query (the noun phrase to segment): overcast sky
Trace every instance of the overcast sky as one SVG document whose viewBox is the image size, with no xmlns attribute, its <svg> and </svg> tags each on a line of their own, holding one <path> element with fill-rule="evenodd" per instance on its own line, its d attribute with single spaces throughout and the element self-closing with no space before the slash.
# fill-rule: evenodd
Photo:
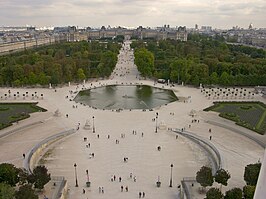
<svg viewBox="0 0 266 199">
<path fill-rule="evenodd" d="M 200 26 L 207 25 L 218 28 L 230 28 L 237 25 L 241 27 L 247 28 L 250 23 L 253 23 L 254 27 L 261 27 L 266 28 L 266 0 L 0 0 L 0 26 L 34 25 L 38 27 L 45 26 L 59 26 L 74 25 L 84 27 L 99 27 L 103 25 L 135 27 L 140 25 L 153 27 L 160 26 L 164 24 L 168 24 L 174 26 L 184 25 L 188 27 L 194 27 L 196 23 Z"/>
</svg>

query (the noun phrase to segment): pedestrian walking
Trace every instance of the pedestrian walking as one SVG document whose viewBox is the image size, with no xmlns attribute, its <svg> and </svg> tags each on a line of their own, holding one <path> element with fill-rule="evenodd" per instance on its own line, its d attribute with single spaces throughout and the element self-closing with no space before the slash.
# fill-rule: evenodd
<svg viewBox="0 0 266 199">
<path fill-rule="evenodd" d="M 23 153 L 23 157 L 25 160 L 25 153 Z"/>
<path fill-rule="evenodd" d="M 85 194 L 85 189 L 83 189 L 83 194 Z"/>
<path fill-rule="evenodd" d="M 130 177 L 132 180 L 132 175 L 134 174 L 130 173 Z"/>
<path fill-rule="evenodd" d="M 123 192 L 123 186 L 121 186 L 121 192 Z"/>
<path fill-rule="evenodd" d="M 122 180 L 121 176 L 120 178 L 119 176 L 119 182 L 123 181 Z"/>
<path fill-rule="evenodd" d="M 143 192 L 142 195 L 143 199 L 145 196 L 145 192 Z"/>
<path fill-rule="evenodd" d="M 141 198 L 142 194 L 143 193 L 139 192 L 139 198 Z"/>
<path fill-rule="evenodd" d="M 126 192 L 128 192 L 128 186 L 125 187 Z"/>
<path fill-rule="evenodd" d="M 104 187 L 100 188 L 102 189 L 102 194 L 104 194 Z"/>
<path fill-rule="evenodd" d="M 209 138 L 211 141 L 212 137 L 212 136 L 210 136 Z"/>
</svg>

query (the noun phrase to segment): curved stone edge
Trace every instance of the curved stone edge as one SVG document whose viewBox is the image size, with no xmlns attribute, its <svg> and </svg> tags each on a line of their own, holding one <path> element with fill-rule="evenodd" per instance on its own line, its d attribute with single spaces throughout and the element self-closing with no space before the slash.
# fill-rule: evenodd
<svg viewBox="0 0 266 199">
<path fill-rule="evenodd" d="M 66 136 L 70 135 L 76 132 L 76 130 L 74 129 L 69 129 L 71 130 L 64 131 L 62 132 L 48 137 L 42 141 L 38 143 L 27 153 L 23 162 L 23 166 L 29 173 L 33 172 L 31 170 L 31 166 L 35 164 L 36 162 L 37 156 L 46 148 L 51 144 Z"/>
<path fill-rule="evenodd" d="M 55 190 L 52 196 L 52 199 L 65 199 L 65 197 L 67 194 L 67 182 L 63 176 L 53 176 L 52 178 L 51 176 L 51 181 L 52 181 L 56 184 L 57 184 L 59 185 L 55 187 Z"/>
<path fill-rule="evenodd" d="M 64 131 L 62 132 L 51 136 L 38 143 L 27 153 L 23 162 L 23 166 L 30 174 L 31 172 L 31 167 L 34 163 L 36 160 L 36 156 L 42 152 L 46 147 L 64 137 L 72 134 L 76 132 L 76 130 L 74 129 L 69 129 L 71 130 Z"/>
<path fill-rule="evenodd" d="M 224 128 L 227 129 L 246 137 L 251 140 L 255 142 L 260 146 L 265 149 L 264 156 L 261 168 L 258 179 L 254 196 L 254 199 L 263 199 L 266 193 L 265 187 L 266 181 L 266 143 L 251 135 L 240 130 L 226 125 L 227 124 L 222 124 L 217 122 L 208 120 L 208 121 L 205 122 Z"/>
<path fill-rule="evenodd" d="M 182 131 L 179 129 L 172 129 L 172 131 L 190 139 L 191 140 L 195 143 L 202 147 L 207 153 L 211 159 L 212 163 L 212 171 L 214 175 L 218 169 L 223 168 L 223 161 L 219 151 L 218 150 L 212 143 L 205 139 L 191 132 L 186 131 Z"/>
<path fill-rule="evenodd" d="M 64 131 L 62 132 L 48 137 L 42 141 L 38 143 L 27 153 L 25 158 L 23 162 L 23 166 L 27 171 L 27 172 L 31 173 L 31 166 L 32 166 L 36 163 L 38 155 L 43 151 L 50 145 L 63 138 L 72 134 L 76 132 L 76 130 L 74 129 L 69 129 L 71 130 Z M 53 194 L 52 199 L 64 199 L 67 193 L 67 182 L 63 176 L 59 176 L 59 177 L 52 176 L 51 178 L 55 183 L 56 181 L 59 185 L 55 190 Z"/>
<path fill-rule="evenodd" d="M 182 181 L 181 179 L 181 184 L 183 188 L 185 196 L 186 196 L 186 199 L 192 199 L 191 195 L 190 195 L 188 183 L 196 183 L 196 179 L 195 178 L 185 177 L 184 177 Z M 180 195 L 183 199 L 184 198 L 182 193 L 180 193 Z"/>
<path fill-rule="evenodd" d="M 252 140 L 262 147 L 262 148 L 266 148 L 266 144 L 262 141 L 251 135 L 249 135 L 249 134 L 242 131 L 236 128 L 231 127 L 225 124 L 223 124 L 213 121 L 207 120 L 209 121 L 205 121 L 208 123 L 214 125 L 230 130 L 246 137 Z M 242 128 L 244 128 L 243 126 Z M 254 133 L 256 133 L 255 131 Z"/>
<path fill-rule="evenodd" d="M 25 129 L 29 127 L 31 127 L 35 125 L 45 123 L 42 121 L 38 121 L 36 122 L 35 122 L 22 126 L 12 130 L 8 131 L 4 133 L 0 134 L 0 139 L 6 136 L 8 136 L 17 132 Z"/>
<path fill-rule="evenodd" d="M 254 197 L 254 199 L 261 199 L 265 198 L 266 194 L 265 183 L 266 185 L 266 150 L 265 148 L 264 156 L 260 171 L 257 183 L 255 192 Z"/>
<path fill-rule="evenodd" d="M 205 139 L 191 132 L 185 131 L 180 130 L 182 129 L 171 129 L 172 131 L 181 135 L 191 140 L 195 143 L 197 144 L 204 149 L 209 156 L 207 157 L 211 158 L 212 166 L 212 170 L 213 176 L 216 172 L 216 171 L 222 168 L 223 168 L 223 161 L 219 151 L 218 150 L 212 143 Z M 182 181 L 181 179 L 181 184 L 184 190 L 185 195 L 187 199 L 191 199 L 192 198 L 188 187 L 188 183 L 196 183 L 196 178 L 194 177 L 184 177 Z M 182 194 L 181 192 L 180 190 L 180 194 Z"/>
</svg>

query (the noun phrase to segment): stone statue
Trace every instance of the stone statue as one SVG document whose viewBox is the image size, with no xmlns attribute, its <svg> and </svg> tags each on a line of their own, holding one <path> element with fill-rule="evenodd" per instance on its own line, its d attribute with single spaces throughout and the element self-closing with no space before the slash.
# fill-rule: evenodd
<svg viewBox="0 0 266 199">
<path fill-rule="evenodd" d="M 89 120 L 86 120 L 86 122 L 84 126 L 84 129 L 89 130 L 91 129 L 91 125 Z"/>
</svg>

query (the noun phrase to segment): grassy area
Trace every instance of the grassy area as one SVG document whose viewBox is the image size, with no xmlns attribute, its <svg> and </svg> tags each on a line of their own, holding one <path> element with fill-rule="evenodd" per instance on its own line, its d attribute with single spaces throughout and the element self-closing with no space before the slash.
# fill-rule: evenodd
<svg viewBox="0 0 266 199">
<path fill-rule="evenodd" d="M 239 125 L 252 130 L 261 134 L 265 134 L 266 130 L 266 105 L 260 102 L 217 102 L 212 106 L 205 109 L 203 110 L 206 111 L 212 111 L 219 112 L 221 117 L 234 121 Z"/>
<path fill-rule="evenodd" d="M 35 112 L 43 112 L 47 110 L 37 106 L 37 103 L 0 103 L 0 130 L 9 126 L 13 123 L 27 118 L 31 116 L 28 114 Z"/>
</svg>

